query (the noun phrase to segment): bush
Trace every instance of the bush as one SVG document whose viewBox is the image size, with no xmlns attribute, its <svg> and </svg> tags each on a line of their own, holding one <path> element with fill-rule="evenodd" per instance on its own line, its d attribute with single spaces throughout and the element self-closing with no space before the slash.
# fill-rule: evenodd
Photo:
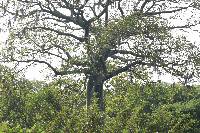
<svg viewBox="0 0 200 133">
<path fill-rule="evenodd" d="M 94 98 L 94 104 L 87 109 L 85 105 L 85 92 L 82 88 L 83 84 L 69 79 L 55 81 L 51 83 L 47 84 L 36 82 L 38 83 L 25 80 L 14 80 L 9 82 L 10 86 L 1 93 L 1 101 L 0 118 L 1 122 L 0 127 L 0 132 L 8 132 L 12 133 L 17 132 L 26 132 L 30 133 L 41 132 L 85 132 L 125 132 L 175 132 L 179 133 L 198 132 L 200 128 L 200 93 L 199 89 L 194 87 L 189 89 L 180 85 L 173 86 L 161 83 L 155 84 L 149 84 L 143 85 L 130 83 L 130 82 L 119 77 L 110 82 L 113 88 L 111 89 L 105 90 L 106 100 L 105 98 L 106 106 L 106 110 L 103 112 L 99 111 Z M 11 95 L 8 96 L 9 91 L 11 91 Z"/>
</svg>

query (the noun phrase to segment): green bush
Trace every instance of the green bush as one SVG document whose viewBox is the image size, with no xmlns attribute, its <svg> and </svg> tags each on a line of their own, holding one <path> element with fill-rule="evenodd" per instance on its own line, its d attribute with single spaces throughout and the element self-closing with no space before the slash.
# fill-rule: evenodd
<svg viewBox="0 0 200 133">
<path fill-rule="evenodd" d="M 180 85 L 173 86 L 162 83 L 141 85 L 138 83 L 133 84 L 121 77 L 111 80 L 112 89 L 106 89 L 105 92 L 106 97 L 105 101 L 106 105 L 106 109 L 104 112 L 100 112 L 96 104 L 96 99 L 93 99 L 93 105 L 87 108 L 85 104 L 85 93 L 82 82 L 77 83 L 76 81 L 68 79 L 62 80 L 57 80 L 47 84 L 40 82 L 36 82 L 15 78 L 10 78 L 7 82 L 7 88 L 1 88 L 2 90 L 0 104 L 1 107 L 0 112 L 0 118 L 1 122 L 0 127 L 0 132 L 10 133 L 21 132 L 33 133 L 38 132 L 50 132 L 54 133 L 79 132 L 87 133 L 98 132 L 120 132 L 124 133 L 135 132 L 169 132 L 186 133 L 190 132 L 198 133 L 200 128 L 200 90 L 197 86 L 189 89 Z M 5 87 L 5 83 L 1 82 L 1 85 Z"/>
</svg>

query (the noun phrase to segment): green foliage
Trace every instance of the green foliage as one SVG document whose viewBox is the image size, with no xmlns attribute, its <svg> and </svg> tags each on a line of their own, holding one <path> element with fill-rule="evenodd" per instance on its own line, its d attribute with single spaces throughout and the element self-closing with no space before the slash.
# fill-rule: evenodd
<svg viewBox="0 0 200 133">
<path fill-rule="evenodd" d="M 123 128 L 125 131 L 138 132 L 197 132 L 200 128 L 200 122 L 199 124 L 200 117 L 198 116 L 199 112 L 198 110 L 200 105 L 200 92 L 195 88 L 188 88 L 181 86 L 177 85 L 173 87 L 169 85 L 161 84 L 147 84 L 145 87 L 141 85 L 137 84 L 134 85 L 127 81 L 121 80 L 123 77 L 114 80 L 112 84 L 114 87 L 114 94 L 111 95 L 110 100 L 108 97 L 108 113 L 112 119 L 110 120 L 111 124 L 117 126 L 112 130 L 120 132 Z M 114 119 L 112 118 L 114 113 Z"/>
<path fill-rule="evenodd" d="M 121 76 L 113 79 L 110 83 L 113 89 L 105 89 L 106 100 L 105 98 L 106 106 L 106 111 L 99 111 L 95 98 L 91 107 L 86 108 L 85 103 L 85 92 L 83 87 L 83 81 L 78 82 L 68 79 L 54 81 L 48 84 L 20 79 L 8 69 L 3 76 L 7 76 L 7 88 L 1 87 L 2 91 L 0 105 L 1 106 L 0 113 L 0 132 L 10 133 L 19 132 L 35 133 L 36 132 L 58 132 L 62 133 L 67 132 L 120 132 L 126 133 L 131 132 L 175 132 L 179 133 L 198 132 L 200 128 L 200 93 L 199 88 L 191 87 L 193 88 L 187 88 L 180 85 L 174 85 L 174 86 L 162 83 L 153 84 L 149 83 L 142 85 L 139 83 L 132 83 L 127 80 L 125 76 Z M 13 78 L 8 78 L 8 75 L 13 75 Z M 5 86 L 3 82 L 1 82 L 1 86 Z"/>
<path fill-rule="evenodd" d="M 96 27 L 94 32 L 97 34 L 97 44 L 100 44 L 101 47 L 114 47 L 111 45 L 116 44 L 118 43 L 116 42 L 120 40 L 118 39 L 127 39 L 131 37 L 129 36 L 135 36 L 141 39 L 140 42 L 145 35 L 152 36 L 161 40 L 162 40 L 166 37 L 169 37 L 169 33 L 166 29 L 164 24 L 161 25 L 162 21 L 157 17 L 148 17 L 140 13 L 135 12 L 137 13 L 132 13 L 132 14 L 127 16 L 122 19 L 117 19 L 110 22 L 109 23 L 107 27 L 103 29 L 100 26 Z"/>
</svg>

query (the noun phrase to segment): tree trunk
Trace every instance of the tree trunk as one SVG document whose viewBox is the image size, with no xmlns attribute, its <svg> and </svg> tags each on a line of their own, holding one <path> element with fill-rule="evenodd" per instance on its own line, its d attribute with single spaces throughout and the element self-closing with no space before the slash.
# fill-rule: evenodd
<svg viewBox="0 0 200 133">
<path fill-rule="evenodd" d="M 97 102 L 98 106 L 100 111 L 104 111 L 104 103 L 103 88 L 103 83 L 104 81 L 102 80 L 102 76 L 98 75 L 93 75 L 89 77 L 87 85 L 87 107 L 91 105 L 93 94 L 94 96 L 94 92 L 96 94 Z"/>
</svg>

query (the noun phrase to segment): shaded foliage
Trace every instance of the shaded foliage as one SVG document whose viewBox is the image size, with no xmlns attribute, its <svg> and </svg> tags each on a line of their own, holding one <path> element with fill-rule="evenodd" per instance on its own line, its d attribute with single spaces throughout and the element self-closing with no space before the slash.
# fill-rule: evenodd
<svg viewBox="0 0 200 133">
<path fill-rule="evenodd" d="M 14 84 L 8 88 L 12 91 L 12 95 L 7 96 L 8 91 L 6 90 L 1 94 L 0 107 L 1 105 L 0 114 L 0 118 L 1 122 L 0 127 L 0 132 L 32 132 L 30 133 L 39 132 L 181 132 L 198 132 L 200 128 L 200 114 L 199 110 L 200 106 L 200 91 L 199 87 L 193 87 L 189 89 L 183 86 L 179 85 L 172 86 L 164 83 L 159 83 L 155 84 L 149 83 L 143 85 L 139 83 L 132 83 L 125 79 L 127 76 L 119 76 L 110 81 L 111 88 L 105 90 L 106 100 L 105 98 L 106 106 L 105 112 L 99 111 L 96 99 L 93 99 L 92 105 L 87 109 L 85 105 L 85 99 L 86 95 L 83 86 L 83 81 L 78 82 L 68 79 L 56 80 L 48 84 L 36 83 L 31 81 L 14 79 L 9 81 L 10 86 L 12 82 Z M 20 91 L 22 93 L 16 93 Z"/>
</svg>

